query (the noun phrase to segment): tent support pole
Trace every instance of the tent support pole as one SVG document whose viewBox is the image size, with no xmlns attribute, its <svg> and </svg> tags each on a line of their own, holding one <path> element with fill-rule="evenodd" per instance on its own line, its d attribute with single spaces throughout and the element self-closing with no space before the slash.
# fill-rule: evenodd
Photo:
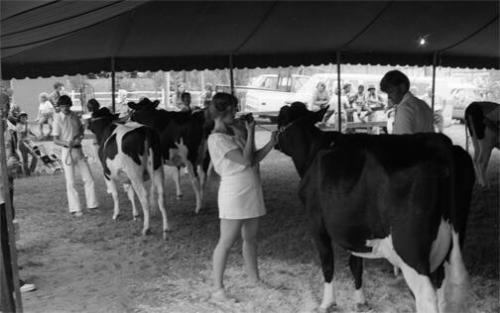
<svg viewBox="0 0 500 313">
<path fill-rule="evenodd" d="M 7 111 L 4 117 L 0 118 L 0 167 L 2 175 L 1 176 L 3 187 L 4 206 L 6 221 L 11 265 L 13 284 L 14 290 L 10 290 L 6 275 L 7 274 L 3 256 L 4 252 L 0 248 L 0 286 L 3 291 L 0 291 L 0 305 L 7 305 L 3 310 L 23 313 L 23 312 L 17 260 L 17 252 L 15 240 L 15 231 L 13 223 L 12 206 L 10 195 L 9 184 L 7 175 L 7 165 L 5 143 L 4 129 L 6 129 L 6 124 Z M 5 110 L 7 103 L 0 103 L 0 110 Z M 15 298 L 12 304 L 10 299 L 12 292 L 14 292 Z M 0 67 L 0 82 L 2 81 L 1 76 L 1 64 Z M 5 295 L 8 299 L 3 299 Z M 15 304 L 15 308 L 11 306 Z M 0 229 L 2 227 L 0 223 Z"/>
<path fill-rule="evenodd" d="M 115 82 L 116 84 L 115 69 L 115 59 L 113 56 L 111 59 L 111 88 L 112 106 L 112 112 L 115 113 L 116 113 L 116 101 L 115 97 L 116 91 L 116 87 Z"/>
<path fill-rule="evenodd" d="M 432 89 L 431 106 L 432 112 L 434 112 L 435 104 L 435 88 L 436 76 L 437 58 L 437 52 L 434 52 L 433 56 L 432 75 Z"/>
<path fill-rule="evenodd" d="M 230 87 L 231 93 L 234 97 L 234 75 L 233 71 L 234 67 L 233 59 L 233 55 L 231 54 L 229 57 L 229 61 L 230 79 Z"/>
<path fill-rule="evenodd" d="M 337 109 L 338 115 L 338 131 L 341 132 L 342 128 L 341 104 L 341 56 L 341 52 L 337 51 L 336 55 L 337 71 L 337 88 L 338 92 L 337 97 L 338 105 Z"/>
</svg>

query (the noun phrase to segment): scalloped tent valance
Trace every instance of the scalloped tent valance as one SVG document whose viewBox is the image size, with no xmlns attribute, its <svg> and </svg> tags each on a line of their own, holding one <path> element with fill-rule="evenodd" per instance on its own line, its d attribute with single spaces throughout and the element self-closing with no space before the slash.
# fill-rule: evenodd
<svg viewBox="0 0 500 313">
<path fill-rule="evenodd" d="M 435 53 L 438 66 L 499 69 L 499 3 L 495 1 L 334 1 L 308 2 L 252 1 L 225 2 L 211 1 L 121 1 L 1 1 L 1 18 L 0 41 L 3 78 L 19 78 L 109 71 L 113 57 L 116 71 L 151 70 L 182 70 L 228 68 L 230 55 L 235 68 L 336 63 L 337 50 L 341 52 L 341 63 L 431 65 Z M 418 45 L 420 38 L 426 38 L 427 45 Z"/>
</svg>

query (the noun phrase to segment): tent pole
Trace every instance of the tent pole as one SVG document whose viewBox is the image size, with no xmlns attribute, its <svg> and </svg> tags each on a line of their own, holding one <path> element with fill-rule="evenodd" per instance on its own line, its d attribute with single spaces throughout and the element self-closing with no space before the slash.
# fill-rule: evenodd
<svg viewBox="0 0 500 313">
<path fill-rule="evenodd" d="M 340 66 L 341 58 L 341 52 L 337 51 L 336 55 L 337 71 L 337 85 L 338 95 L 337 93 L 338 107 L 337 109 L 338 113 L 338 130 L 340 133 L 342 129 L 341 126 L 342 128 L 341 122 L 342 124 L 341 109 L 341 64 Z"/>
<path fill-rule="evenodd" d="M 229 57 L 229 61 L 230 79 L 230 87 L 231 93 L 234 97 L 234 75 L 233 71 L 234 67 L 233 59 L 233 55 L 231 54 Z"/>
<path fill-rule="evenodd" d="M 12 206 L 10 195 L 9 184 L 7 175 L 7 165 L 5 143 L 4 129 L 6 129 L 6 122 L 3 117 L 0 120 L 0 167 L 2 175 L 1 176 L 3 188 L 4 206 L 6 221 L 12 274 L 13 284 L 14 290 L 10 290 L 10 287 L 7 281 L 5 264 L 3 262 L 4 251 L 0 250 L 1 264 L 0 273 L 0 288 L 5 291 L 0 291 L 0 305 L 6 305 L 7 307 L 1 309 L 7 312 L 23 312 L 17 261 L 17 253 L 15 239 L 15 232 L 13 223 Z M 1 99 L 0 107 L 1 111 L 6 109 L 7 103 L 4 103 L 5 99 Z M 11 299 L 12 292 L 14 292 L 15 298 L 15 303 L 11 303 Z M 1 81 L 1 64 L 0 66 L 0 83 Z M 5 119 L 8 112 L 5 112 Z M 3 299 L 5 295 L 8 299 Z M 15 308 L 11 307 L 15 304 Z"/>
<path fill-rule="evenodd" d="M 116 91 L 116 87 L 115 82 L 116 84 L 115 71 L 115 58 L 113 57 L 111 57 L 111 87 L 112 95 L 111 93 L 112 101 L 112 112 L 115 113 L 116 113 L 116 102 L 115 97 Z"/>
<path fill-rule="evenodd" d="M 437 52 L 434 52 L 433 56 L 432 75 L 432 89 L 431 106 L 432 112 L 434 112 L 435 104 L 435 87 L 436 75 L 437 57 Z"/>
</svg>

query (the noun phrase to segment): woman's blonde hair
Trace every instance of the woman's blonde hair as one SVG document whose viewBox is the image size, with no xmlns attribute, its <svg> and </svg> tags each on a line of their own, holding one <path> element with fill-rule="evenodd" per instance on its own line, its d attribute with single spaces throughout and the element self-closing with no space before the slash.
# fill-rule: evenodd
<svg viewBox="0 0 500 313">
<path fill-rule="evenodd" d="M 238 101 L 236 97 L 232 95 L 227 93 L 219 92 L 214 95 L 210 103 L 209 108 L 209 112 L 212 119 L 223 117 L 228 113 L 230 109 L 237 107 Z"/>
</svg>

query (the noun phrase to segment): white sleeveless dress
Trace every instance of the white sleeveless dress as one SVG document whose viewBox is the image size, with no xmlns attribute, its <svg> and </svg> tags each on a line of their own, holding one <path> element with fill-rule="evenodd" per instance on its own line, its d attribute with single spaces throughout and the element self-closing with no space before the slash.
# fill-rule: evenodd
<svg viewBox="0 0 500 313">
<path fill-rule="evenodd" d="M 237 149 L 242 150 L 243 144 L 238 142 L 236 138 L 227 134 L 219 133 L 213 133 L 208 138 L 208 147 L 210 155 L 215 171 L 219 174 L 221 178 L 218 195 L 219 218 L 224 219 L 245 219 L 258 217 L 266 214 L 266 209 L 264 203 L 259 171 L 258 165 L 248 167 L 232 161 L 225 157 L 228 152 Z"/>
</svg>

